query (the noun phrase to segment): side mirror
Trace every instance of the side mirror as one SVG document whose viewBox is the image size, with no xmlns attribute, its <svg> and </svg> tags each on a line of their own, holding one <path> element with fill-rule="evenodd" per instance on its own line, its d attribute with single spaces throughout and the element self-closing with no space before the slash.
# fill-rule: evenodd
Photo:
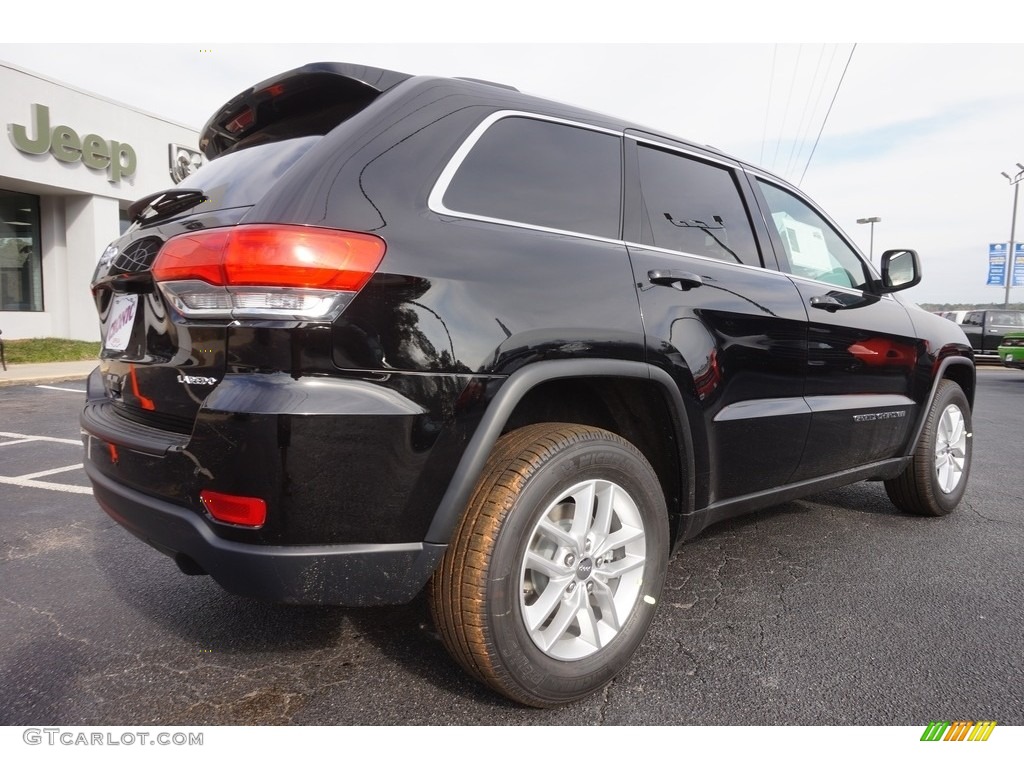
<svg viewBox="0 0 1024 768">
<path fill-rule="evenodd" d="M 891 293 L 912 287 L 920 283 L 922 276 L 918 254 L 914 250 L 906 249 L 887 250 L 881 256 L 881 266 L 882 282 L 879 293 Z"/>
</svg>

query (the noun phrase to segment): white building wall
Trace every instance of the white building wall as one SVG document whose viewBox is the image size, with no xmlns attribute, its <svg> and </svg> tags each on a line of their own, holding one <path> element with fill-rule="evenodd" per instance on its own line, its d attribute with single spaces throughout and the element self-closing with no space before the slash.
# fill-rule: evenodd
<svg viewBox="0 0 1024 768">
<path fill-rule="evenodd" d="M 98 322 L 88 285 L 96 263 L 109 242 L 119 236 L 119 211 L 138 198 L 174 186 L 169 171 L 171 144 L 197 148 L 199 135 L 195 130 L 0 62 L 0 179 L 0 189 L 40 196 L 41 242 L 44 312 L 0 311 L 0 328 L 5 339 L 53 336 L 89 340 L 98 340 Z M 98 136 L 109 146 L 129 144 L 137 160 L 133 176 L 118 178 L 115 171 L 87 167 L 83 161 L 63 162 L 49 152 L 30 154 L 16 148 L 11 138 L 15 126 L 24 126 L 28 139 L 40 138 L 40 127 L 34 123 L 35 104 L 48 106 L 50 134 L 60 126 L 69 126 L 81 140 L 90 135 Z"/>
<path fill-rule="evenodd" d="M 31 334 L 22 333 L 22 338 L 51 336 L 65 338 L 64 333 L 71 325 L 66 298 L 68 289 L 65 201 L 63 196 L 49 195 L 41 197 L 40 206 L 44 313 L 29 312 L 17 313 L 4 312 L 0 314 L 18 318 L 23 328 L 33 323 Z M 6 336 L 17 338 L 13 333 L 12 329 L 5 329 Z"/>
<path fill-rule="evenodd" d="M 119 236 L 119 209 L 117 200 L 101 197 L 74 196 L 66 198 L 65 211 L 67 242 L 65 251 L 67 324 L 57 335 L 66 338 L 94 341 L 100 339 L 95 306 L 89 287 L 91 278 L 102 249 L 97 250 L 97 243 L 105 245 Z M 88 322 L 82 322 L 82 318 L 88 318 Z"/>
</svg>

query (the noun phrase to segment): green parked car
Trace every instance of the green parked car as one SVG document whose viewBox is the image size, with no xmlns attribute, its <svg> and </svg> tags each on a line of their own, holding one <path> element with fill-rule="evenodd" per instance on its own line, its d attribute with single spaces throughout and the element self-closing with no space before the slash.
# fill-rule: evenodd
<svg viewBox="0 0 1024 768">
<path fill-rule="evenodd" d="M 1024 369 L 1024 332 L 1013 332 L 1004 336 L 998 348 L 998 355 L 1004 366 L 1012 368 Z"/>
</svg>

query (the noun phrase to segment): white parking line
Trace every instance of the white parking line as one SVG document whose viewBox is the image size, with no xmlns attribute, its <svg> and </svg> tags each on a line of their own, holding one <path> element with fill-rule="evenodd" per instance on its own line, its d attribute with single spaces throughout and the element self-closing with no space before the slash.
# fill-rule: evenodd
<svg viewBox="0 0 1024 768">
<path fill-rule="evenodd" d="M 83 494 L 92 494 L 92 488 L 83 486 L 56 483 L 34 480 L 26 480 L 18 478 L 6 477 L 0 476 L 0 484 L 5 484 L 32 488 L 36 488 Z"/>
<path fill-rule="evenodd" d="M 44 481 L 37 478 L 58 474 L 64 472 L 82 469 L 84 464 L 79 463 L 58 468 L 30 473 L 18 476 L 0 476 L 0 484 L 60 491 L 64 492 L 84 494 L 92 494 L 92 487 Z M 0 439 L 9 438 L 5 441 L 0 441 L 0 447 L 35 442 L 52 442 L 73 445 L 81 447 L 81 441 L 77 440 L 37 435 L 26 435 L 18 433 L 0 432 Z"/>
<path fill-rule="evenodd" d="M 12 442 L 22 442 L 39 441 L 54 442 L 82 446 L 81 440 L 68 439 L 45 436 L 18 434 L 18 433 L 0 432 L 0 438 L 12 438 Z M 0 445 L 11 444 L 13 443 L 0 443 Z"/>
<path fill-rule="evenodd" d="M 60 473 L 77 469 L 81 469 L 85 466 L 81 463 L 55 469 L 42 471 L 23 475 L 10 479 L 14 480 L 31 480 L 36 478 Z"/>
<path fill-rule="evenodd" d="M 61 391 L 72 392 L 79 394 L 85 394 L 86 391 L 83 389 L 79 389 L 60 387 L 53 386 L 47 385 L 36 385 L 37 388 L 42 388 L 44 389 Z"/>
</svg>

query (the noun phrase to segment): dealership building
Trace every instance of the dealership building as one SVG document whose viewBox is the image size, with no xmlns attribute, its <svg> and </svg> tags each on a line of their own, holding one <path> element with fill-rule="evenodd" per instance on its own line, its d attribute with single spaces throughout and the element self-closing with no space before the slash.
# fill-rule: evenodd
<svg viewBox="0 0 1024 768">
<path fill-rule="evenodd" d="M 197 130 L 0 62 L 0 124 L 6 125 L 6 138 L 0 139 L 0 332 L 4 339 L 47 337 L 99 340 L 99 326 L 89 287 L 93 271 L 106 246 L 129 226 L 127 209 L 134 200 L 173 186 L 200 162 Z"/>
</svg>

